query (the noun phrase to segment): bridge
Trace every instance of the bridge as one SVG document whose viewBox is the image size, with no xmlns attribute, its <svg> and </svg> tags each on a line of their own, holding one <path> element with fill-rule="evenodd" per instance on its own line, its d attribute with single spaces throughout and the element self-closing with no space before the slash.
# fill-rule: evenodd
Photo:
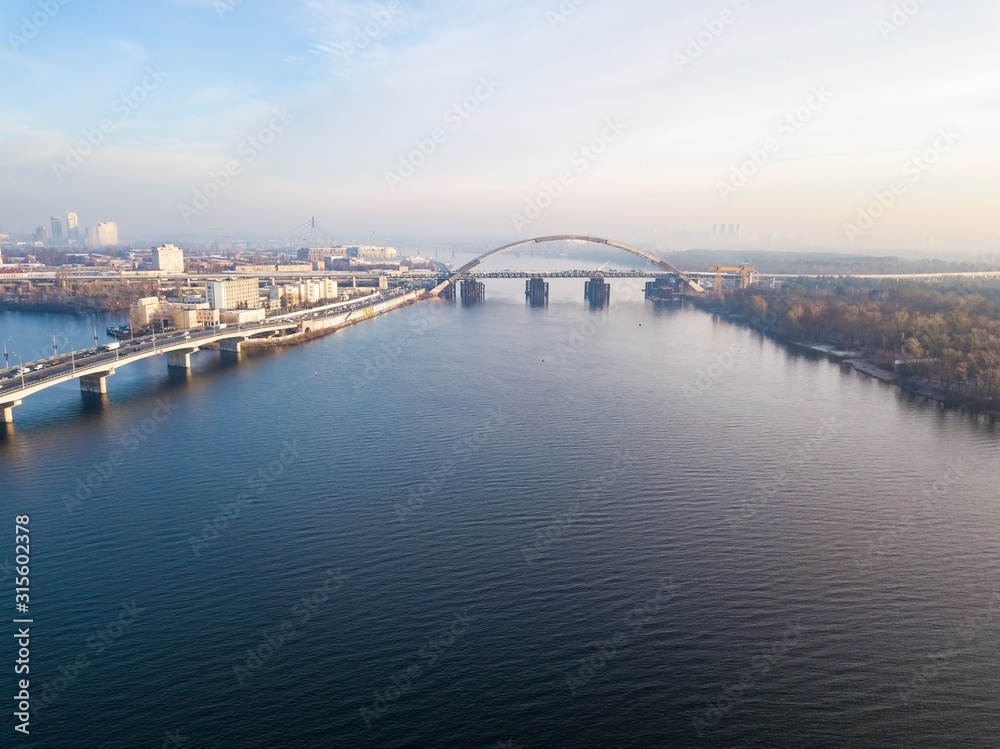
<svg viewBox="0 0 1000 749">
<path fill-rule="evenodd" d="M 448 278 L 433 288 L 429 293 L 434 296 L 445 294 L 461 279 L 469 277 L 471 271 L 482 263 L 494 257 L 529 245 L 565 241 L 601 244 L 617 248 L 643 259 L 660 269 L 661 274 L 677 277 L 686 283 L 690 289 L 698 293 L 704 293 L 705 289 L 690 275 L 677 269 L 649 252 L 624 243 L 606 239 L 581 235 L 554 235 L 515 242 L 489 251 L 471 261 L 457 270 Z"/>
<path fill-rule="evenodd" d="M 597 276 L 606 278 L 619 279 L 650 278 L 655 279 L 676 277 L 676 274 L 648 269 L 599 269 L 593 270 L 577 269 L 575 270 L 541 271 L 527 270 L 512 270 L 480 271 L 475 274 L 475 278 L 496 279 L 556 278 L 565 278 L 572 279 L 579 278 L 588 279 Z M 685 271 L 686 276 L 699 280 L 707 279 L 714 280 L 717 274 L 709 271 Z M 727 279 L 739 279 L 739 272 L 725 272 L 721 274 Z"/>
<path fill-rule="evenodd" d="M 242 342 L 252 337 L 299 332 L 299 322 L 286 320 L 280 322 L 236 325 L 199 330 L 177 331 L 159 335 L 152 335 L 121 342 L 111 350 L 106 346 L 78 351 L 35 362 L 21 363 L 16 367 L 0 371 L 0 422 L 13 423 L 13 408 L 21 404 L 24 398 L 73 379 L 79 379 L 81 392 L 103 394 L 107 392 L 107 378 L 115 374 L 117 368 L 154 356 L 165 355 L 169 368 L 190 369 L 192 356 L 205 344 L 218 343 L 220 350 L 239 353 Z"/>
<path fill-rule="evenodd" d="M 274 318 L 256 323 L 178 331 L 148 336 L 26 363 L 0 371 L 0 423 L 13 423 L 13 411 L 26 397 L 75 379 L 79 379 L 81 392 L 103 394 L 107 393 L 107 379 L 115 374 L 117 368 L 154 356 L 166 356 L 168 368 L 190 369 L 192 355 L 208 344 L 218 344 L 220 351 L 238 353 L 243 342 L 251 338 L 290 335 L 352 322 L 421 298 L 453 295 L 455 284 L 460 281 L 470 286 L 472 301 L 483 299 L 482 287 L 469 272 L 491 258 L 525 246 L 553 242 L 588 242 L 617 248 L 648 261 L 655 268 L 642 270 L 494 271 L 475 274 L 487 278 L 529 278 L 527 296 L 533 304 L 548 299 L 548 287 L 543 278 L 587 278 L 585 297 L 594 306 L 605 306 L 610 298 L 610 286 L 604 280 L 608 278 L 654 278 L 647 286 L 647 298 L 656 301 L 672 301 L 679 298 L 682 284 L 697 293 L 706 293 L 697 278 L 714 278 L 717 289 L 722 278 L 717 268 L 710 272 L 682 272 L 649 252 L 617 241 L 581 235 L 556 235 L 515 242 L 487 252 L 461 267 L 428 291 L 418 292 L 401 289 L 389 292 L 378 303 L 370 298 L 337 306 L 337 311 L 327 309 Z"/>
<path fill-rule="evenodd" d="M 390 310 L 415 300 L 416 292 L 400 291 L 376 295 L 352 302 L 333 305 L 337 309 L 315 310 L 278 317 L 256 323 L 221 325 L 203 329 L 181 330 L 149 335 L 26 363 L 19 360 L 17 366 L 0 371 L 0 423 L 13 424 L 13 409 L 22 404 L 25 397 L 78 378 L 82 393 L 107 394 L 107 381 L 120 367 L 155 356 L 165 356 L 169 369 L 187 370 L 191 368 L 191 356 L 209 344 L 218 344 L 220 352 L 239 353 L 244 342 L 250 339 L 307 333 L 353 323 Z"/>
</svg>

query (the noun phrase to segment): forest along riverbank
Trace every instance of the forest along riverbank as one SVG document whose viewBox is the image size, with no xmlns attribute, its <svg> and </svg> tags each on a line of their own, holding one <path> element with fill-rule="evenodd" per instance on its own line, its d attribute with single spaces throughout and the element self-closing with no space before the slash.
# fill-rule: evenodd
<svg viewBox="0 0 1000 749">
<path fill-rule="evenodd" d="M 728 291 L 722 296 L 690 297 L 697 307 L 736 323 L 748 326 L 793 349 L 843 363 L 868 376 L 890 383 L 909 393 L 936 401 L 948 407 L 984 413 L 995 419 L 1000 412 L 1000 302 L 986 295 L 991 291 L 1000 299 L 1000 284 L 973 292 L 966 288 L 938 290 L 925 287 L 869 287 L 836 279 L 836 286 L 830 280 L 817 282 L 809 289 L 801 284 L 775 289 L 756 288 Z"/>
</svg>

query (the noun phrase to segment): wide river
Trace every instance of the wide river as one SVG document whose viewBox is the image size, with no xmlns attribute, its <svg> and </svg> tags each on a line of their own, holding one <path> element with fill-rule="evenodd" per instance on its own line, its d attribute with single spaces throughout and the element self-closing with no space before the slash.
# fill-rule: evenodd
<svg viewBox="0 0 1000 749">
<path fill-rule="evenodd" d="M 614 281 L 610 310 L 594 313 L 583 304 L 582 280 L 553 281 L 547 309 L 526 308 L 522 281 L 488 281 L 485 305 L 421 303 L 301 346 L 223 361 L 217 351 L 200 352 L 188 377 L 170 376 L 161 357 L 119 369 L 104 401 L 84 400 L 73 382 L 25 400 L 0 442 L 2 677 L 4 747 L 235 747 L 1000 747 L 1000 505 L 997 494 L 998 434 L 992 425 L 925 403 L 824 359 L 807 358 L 695 309 L 659 309 L 643 301 L 639 282 Z M 2 313 L 0 335 L 24 360 L 51 352 L 51 338 L 86 347 L 116 318 Z M 15 734 L 15 524 L 16 516 L 30 515 L 30 737 Z"/>
</svg>

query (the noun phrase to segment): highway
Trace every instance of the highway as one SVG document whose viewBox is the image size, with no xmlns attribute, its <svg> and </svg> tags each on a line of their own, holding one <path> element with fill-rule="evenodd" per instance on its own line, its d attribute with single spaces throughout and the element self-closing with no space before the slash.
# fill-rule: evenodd
<svg viewBox="0 0 1000 749">
<path fill-rule="evenodd" d="M 403 289 L 397 289 L 339 305 L 335 308 L 276 317 L 255 323 L 220 325 L 199 329 L 168 331 L 120 341 L 110 351 L 108 344 L 30 362 L 17 361 L 13 366 L 0 371 L 0 421 L 12 423 L 12 408 L 21 404 L 22 399 L 53 386 L 75 379 L 81 379 L 81 391 L 105 393 L 105 380 L 121 366 L 153 356 L 167 355 L 169 366 L 186 368 L 190 366 L 190 357 L 201 345 L 219 342 L 225 350 L 228 343 L 235 352 L 243 341 L 255 337 L 292 334 L 307 331 L 309 321 L 344 317 L 346 322 L 351 320 L 352 313 L 363 310 L 377 314 L 387 310 L 386 304 L 410 292 Z"/>
</svg>

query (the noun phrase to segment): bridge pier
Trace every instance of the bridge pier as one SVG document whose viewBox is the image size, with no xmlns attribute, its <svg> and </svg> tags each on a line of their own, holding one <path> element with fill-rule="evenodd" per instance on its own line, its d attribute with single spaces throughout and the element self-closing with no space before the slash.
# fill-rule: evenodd
<svg viewBox="0 0 1000 749">
<path fill-rule="evenodd" d="M 184 369 L 187 370 L 191 368 L 191 355 L 200 350 L 197 346 L 190 348 L 180 349 L 168 352 L 167 356 L 168 362 L 168 368 Z"/>
<path fill-rule="evenodd" d="M 13 408 L 21 405 L 23 401 L 19 400 L 0 404 L 0 423 L 13 424 Z"/>
<path fill-rule="evenodd" d="M 219 341 L 220 351 L 230 353 L 239 354 L 241 351 L 243 340 L 242 338 L 227 338 Z"/>
<path fill-rule="evenodd" d="M 463 304 L 471 305 L 485 301 L 485 285 L 474 278 L 470 277 L 461 281 L 461 297 Z"/>
<path fill-rule="evenodd" d="M 82 393 L 89 393 L 102 395 L 107 394 L 107 387 L 106 382 L 108 377 L 115 374 L 115 370 L 111 369 L 104 372 L 95 373 L 86 375 L 80 377 L 80 387 Z"/>
<path fill-rule="evenodd" d="M 455 293 L 455 284 L 449 284 L 440 292 L 440 298 L 444 299 L 448 301 L 455 301 L 456 294 Z"/>
<path fill-rule="evenodd" d="M 605 281 L 602 277 L 594 277 L 585 283 L 585 299 L 589 304 L 591 308 L 602 308 L 608 306 L 610 299 L 610 284 Z"/>
<path fill-rule="evenodd" d="M 525 294 L 531 307 L 541 307 L 547 305 L 549 298 L 549 285 L 542 277 L 532 277 L 526 283 L 526 290 Z"/>
<path fill-rule="evenodd" d="M 649 282 L 645 286 L 645 298 L 656 303 L 667 303 L 677 301 L 681 301 L 683 293 L 680 287 L 680 280 L 666 277 L 663 277 Z"/>
</svg>

